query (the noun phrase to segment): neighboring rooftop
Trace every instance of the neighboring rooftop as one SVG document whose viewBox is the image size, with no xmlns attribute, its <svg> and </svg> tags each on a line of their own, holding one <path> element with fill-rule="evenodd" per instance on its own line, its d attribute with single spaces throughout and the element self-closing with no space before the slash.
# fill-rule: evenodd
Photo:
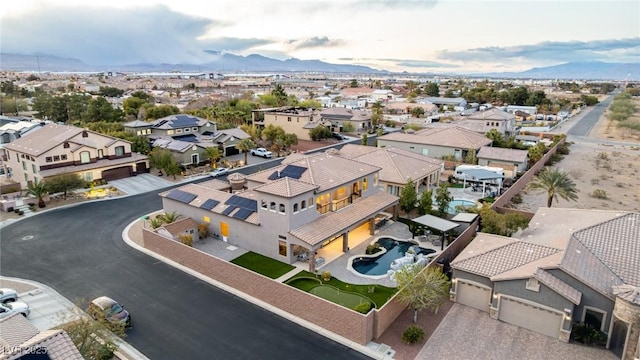
<svg viewBox="0 0 640 360">
<path fill-rule="evenodd" d="M 410 143 L 447 147 L 467 149 L 478 149 L 483 146 L 488 146 L 493 142 L 484 135 L 456 126 L 440 128 L 428 127 L 412 134 L 401 132 L 396 132 L 384 135 L 378 139 Z"/>
</svg>

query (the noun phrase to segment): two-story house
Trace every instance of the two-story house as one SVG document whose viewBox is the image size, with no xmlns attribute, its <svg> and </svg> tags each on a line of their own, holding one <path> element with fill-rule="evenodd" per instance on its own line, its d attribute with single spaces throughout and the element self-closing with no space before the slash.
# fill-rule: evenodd
<svg viewBox="0 0 640 360">
<path fill-rule="evenodd" d="M 497 108 L 493 108 L 483 111 L 475 112 L 467 116 L 455 124 L 480 133 L 485 134 L 493 129 L 497 130 L 500 134 L 508 136 L 513 136 L 517 133 L 516 122 L 516 116 L 511 113 L 503 111 Z"/>
<path fill-rule="evenodd" d="M 217 132 L 216 124 L 217 123 L 191 115 L 181 114 L 172 115 L 149 122 L 138 120 L 132 121 L 124 124 L 125 131 L 133 132 L 138 135 L 146 135 L 153 139 L 167 136 L 184 141 L 189 141 L 199 135 L 209 135 Z"/>
<path fill-rule="evenodd" d="M 261 109 L 252 111 L 252 120 L 255 125 L 261 128 L 271 125 L 278 126 L 284 129 L 285 133 L 292 133 L 302 140 L 311 140 L 309 131 L 319 126 L 331 126 L 330 123 L 322 120 L 319 113 L 311 109 L 296 107 L 281 107 L 277 108 Z"/>
<path fill-rule="evenodd" d="M 49 124 L 38 130 L 3 146 L 12 180 L 20 183 L 23 188 L 36 179 L 41 180 L 53 176 L 70 173 L 77 174 L 87 181 L 102 179 L 109 180 L 119 179 L 141 173 L 148 172 L 148 157 L 131 151 L 131 143 L 127 141 L 88 130 L 68 125 Z"/>
<path fill-rule="evenodd" d="M 345 123 L 350 123 L 356 131 L 365 131 L 371 128 L 371 112 L 364 110 L 354 110 L 342 107 L 332 107 L 320 111 L 320 118 L 323 123 L 330 123 L 333 131 L 341 132 Z"/>
<path fill-rule="evenodd" d="M 640 353 L 640 214 L 631 212 L 577 209 L 540 208 L 531 220 L 528 228 L 515 238 L 481 233 L 451 262 L 453 273 L 451 293 L 452 300 L 488 313 L 492 318 L 509 323 L 568 342 L 573 328 L 577 324 L 586 324 L 607 335 L 607 348 L 622 359 L 635 359 Z"/>
<path fill-rule="evenodd" d="M 317 259 L 344 252 L 369 238 L 374 233 L 376 216 L 385 210 L 395 216 L 397 212 L 398 197 L 384 192 L 378 186 L 379 167 L 327 153 L 319 153 L 310 155 L 294 154 L 286 158 L 279 166 L 244 177 L 236 173 L 231 186 L 243 181 L 245 190 L 232 193 L 221 191 L 218 180 L 197 184 L 191 184 L 159 194 L 162 198 L 164 211 L 173 211 L 207 225 L 212 234 L 229 243 L 287 263 L 293 263 L 302 259 L 309 259 L 309 271 L 315 271 Z"/>
</svg>

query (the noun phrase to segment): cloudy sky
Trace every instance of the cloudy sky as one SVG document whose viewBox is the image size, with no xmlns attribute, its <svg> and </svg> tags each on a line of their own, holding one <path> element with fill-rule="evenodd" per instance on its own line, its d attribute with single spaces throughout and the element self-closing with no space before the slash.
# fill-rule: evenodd
<svg viewBox="0 0 640 360">
<path fill-rule="evenodd" d="M 226 52 L 238 55 L 258 54 L 282 60 L 289 58 L 316 59 L 333 63 L 357 64 L 385 70 L 417 72 L 430 71 L 445 72 L 514 71 L 575 61 L 640 62 L 640 0 L 579 1 L 575 0 L 535 1 L 513 0 L 491 1 L 469 0 L 287 0 L 116 0 L 102 1 L 70 0 L 21 0 L 3 2 L 0 12 L 0 51 L 13 54 L 45 54 L 74 58 L 93 65 L 109 65 L 147 63 L 198 64 L 205 63 Z"/>
</svg>

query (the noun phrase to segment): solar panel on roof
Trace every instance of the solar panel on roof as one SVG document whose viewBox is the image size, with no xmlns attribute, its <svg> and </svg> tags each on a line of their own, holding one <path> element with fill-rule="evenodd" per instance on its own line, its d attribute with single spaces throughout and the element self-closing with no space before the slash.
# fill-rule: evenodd
<svg viewBox="0 0 640 360">
<path fill-rule="evenodd" d="M 232 195 L 225 203 L 225 204 L 236 207 L 249 210 L 256 212 L 257 210 L 257 201 L 252 199 L 250 199 L 235 195 Z"/>
<path fill-rule="evenodd" d="M 268 177 L 268 180 L 275 180 L 279 178 L 279 173 L 280 172 L 276 171 Z"/>
<path fill-rule="evenodd" d="M 173 127 L 180 127 L 193 126 L 197 125 L 197 119 L 194 118 L 189 116 L 183 115 L 177 115 L 171 122 Z"/>
<path fill-rule="evenodd" d="M 216 206 L 220 203 L 218 200 L 208 199 L 199 207 L 208 210 L 210 210 Z"/>
<path fill-rule="evenodd" d="M 237 208 L 238 207 L 234 206 L 231 205 L 227 207 L 222 213 L 224 215 L 229 215 L 233 210 Z"/>
<path fill-rule="evenodd" d="M 280 173 L 280 177 L 289 177 L 295 179 L 299 179 L 303 173 L 307 170 L 307 168 L 295 165 L 287 165 Z"/>
<path fill-rule="evenodd" d="M 167 198 L 181 202 L 187 204 L 191 202 L 196 198 L 197 198 L 197 195 L 184 191 L 177 189 L 175 189 L 166 195 Z"/>
<path fill-rule="evenodd" d="M 240 209 L 235 213 L 234 213 L 233 217 L 236 218 L 243 220 L 244 220 L 250 216 L 253 212 L 253 211 L 246 209 Z"/>
<path fill-rule="evenodd" d="M 198 139 L 196 135 L 191 134 L 187 135 L 173 136 L 173 139 L 182 141 L 187 142 L 191 142 L 193 143 L 198 142 Z"/>
</svg>

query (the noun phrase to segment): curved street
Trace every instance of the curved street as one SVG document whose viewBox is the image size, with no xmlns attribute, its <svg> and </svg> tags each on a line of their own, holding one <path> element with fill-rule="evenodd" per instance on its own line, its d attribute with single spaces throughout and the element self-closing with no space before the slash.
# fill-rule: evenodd
<svg viewBox="0 0 640 360">
<path fill-rule="evenodd" d="M 123 303 L 132 314 L 133 326 L 125 340 L 151 359 L 205 359 L 222 358 L 245 359 L 253 358 L 272 359 L 294 358 L 315 359 L 364 359 L 368 357 L 363 354 L 289 321 L 133 249 L 124 243 L 121 231 L 133 220 L 161 208 L 159 190 L 139 195 L 83 204 L 49 211 L 24 219 L 2 228 L 0 246 L 0 273 L 5 276 L 29 279 L 47 284 L 72 301 L 81 306 L 95 296 L 108 295 Z"/>
</svg>

